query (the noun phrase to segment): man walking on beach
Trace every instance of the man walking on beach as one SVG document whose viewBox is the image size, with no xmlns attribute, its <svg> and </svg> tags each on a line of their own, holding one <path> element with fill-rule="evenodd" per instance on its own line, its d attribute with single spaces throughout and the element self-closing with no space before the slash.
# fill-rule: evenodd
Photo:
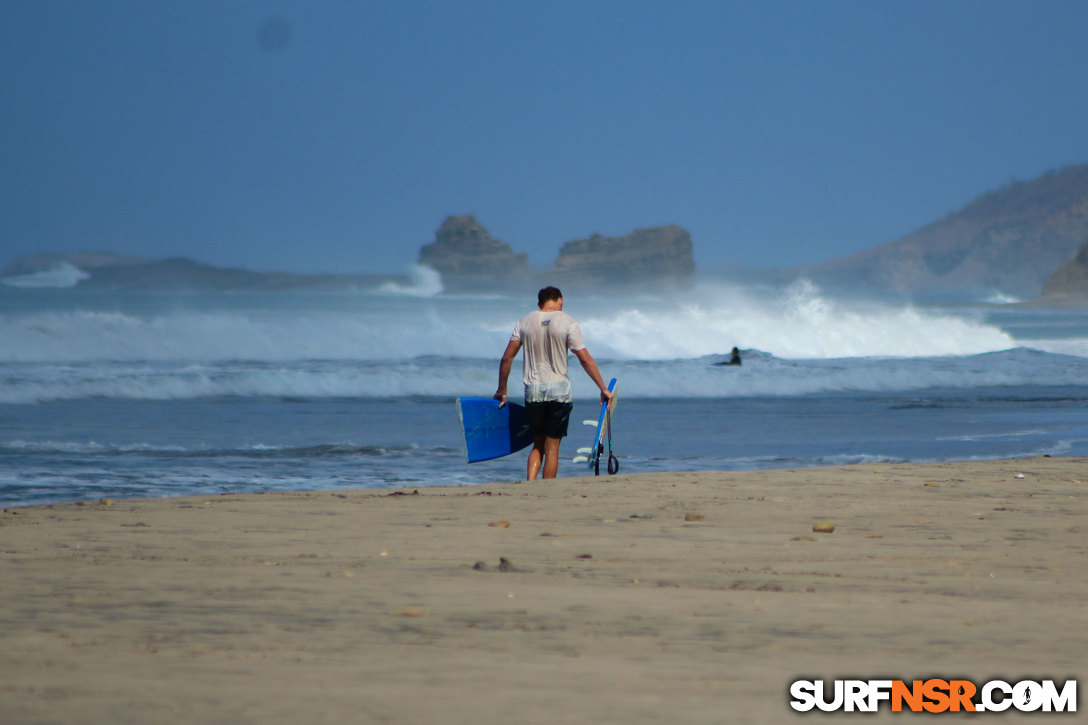
<svg viewBox="0 0 1088 725">
<path fill-rule="evenodd" d="M 600 388 L 602 404 L 612 398 L 593 358 L 583 343 L 579 324 L 568 314 L 563 312 L 563 298 L 560 289 L 548 286 L 538 292 L 538 310 L 528 314 L 517 323 L 500 362 L 498 388 L 494 396 L 503 407 L 507 401 L 507 383 L 515 357 L 524 347 L 523 370 L 526 411 L 534 443 L 527 462 L 527 480 L 534 480 L 542 467 L 544 479 L 557 477 L 560 440 L 566 436 L 572 404 L 571 388 L 568 373 L 568 351 L 573 352 L 590 378 Z"/>
</svg>

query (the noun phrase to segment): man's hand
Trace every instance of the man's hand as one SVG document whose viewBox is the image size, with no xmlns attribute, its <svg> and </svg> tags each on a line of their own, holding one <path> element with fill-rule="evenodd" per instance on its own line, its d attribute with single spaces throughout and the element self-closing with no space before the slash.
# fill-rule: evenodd
<svg viewBox="0 0 1088 725">
<path fill-rule="evenodd" d="M 596 363 L 586 347 L 573 352 L 590 378 L 598 387 L 601 392 L 601 404 L 610 402 L 614 397 L 613 393 L 609 392 Z"/>
<path fill-rule="evenodd" d="M 493 398 L 500 401 L 500 409 L 506 405 L 507 401 L 507 383 L 513 362 L 521 346 L 520 340 L 511 339 L 500 361 L 498 384 L 497 390 Z"/>
</svg>

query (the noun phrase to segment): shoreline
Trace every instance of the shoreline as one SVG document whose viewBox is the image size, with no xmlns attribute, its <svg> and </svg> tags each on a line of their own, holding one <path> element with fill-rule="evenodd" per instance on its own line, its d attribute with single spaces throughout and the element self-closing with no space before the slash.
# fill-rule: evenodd
<svg viewBox="0 0 1088 725">
<path fill-rule="evenodd" d="M 449 487 L 226 495 L 8 507 L 0 515 L 1 690 L 9 722 L 442 722 L 772 723 L 790 716 L 788 688 L 793 679 L 959 678 L 972 680 L 1083 679 L 1088 591 L 1088 458 L 1042 458 L 930 463 L 904 463 L 730 472 L 677 472 Z M 885 709 L 867 721 L 896 718 Z M 1006 712 L 1009 723 L 1029 716 Z"/>
</svg>

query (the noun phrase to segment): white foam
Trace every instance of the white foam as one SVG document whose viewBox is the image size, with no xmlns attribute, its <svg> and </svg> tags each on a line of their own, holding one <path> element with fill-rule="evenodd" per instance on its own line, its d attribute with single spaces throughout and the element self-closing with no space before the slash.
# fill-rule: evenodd
<svg viewBox="0 0 1088 725">
<path fill-rule="evenodd" d="M 395 282 L 386 282 L 378 288 L 378 294 L 403 295 L 417 297 L 432 297 L 442 292 L 444 287 L 440 273 L 433 269 L 422 265 L 413 265 L 410 269 L 409 282 L 406 286 Z"/>
<path fill-rule="evenodd" d="M 1007 305 L 1019 303 L 1024 301 L 1020 298 L 997 291 L 995 291 L 985 297 L 982 301 L 987 304 L 998 305 Z"/>
<path fill-rule="evenodd" d="M 19 288 L 67 288 L 74 287 L 82 280 L 91 277 L 88 273 L 67 262 L 59 262 L 48 269 L 33 273 L 19 276 L 0 279 L 0 283 L 9 286 Z"/>
<path fill-rule="evenodd" d="M 800 281 L 781 293 L 761 294 L 730 287 L 705 288 L 690 297 L 638 306 L 629 305 L 582 320 L 583 333 L 592 330 L 605 354 L 612 357 L 657 360 L 696 357 L 727 352 L 733 347 L 762 350 L 786 359 L 809 359 L 878 356 L 902 357 L 976 354 L 1015 347 L 1015 340 L 996 327 L 961 315 L 886 304 L 837 302 L 823 295 L 811 282 Z"/>
</svg>

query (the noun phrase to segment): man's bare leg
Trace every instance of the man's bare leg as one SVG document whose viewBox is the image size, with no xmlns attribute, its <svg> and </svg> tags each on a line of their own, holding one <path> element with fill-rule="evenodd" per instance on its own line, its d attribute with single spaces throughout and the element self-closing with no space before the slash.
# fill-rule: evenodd
<svg viewBox="0 0 1088 725">
<path fill-rule="evenodd" d="M 546 438 L 543 436 L 534 436 L 533 447 L 528 456 L 527 471 L 527 481 L 533 481 L 539 472 L 545 456 L 545 448 Z"/>
<path fill-rule="evenodd" d="M 543 470 L 543 479 L 553 479 L 557 477 L 559 461 L 560 438 L 556 438 L 546 437 L 545 444 Z"/>
<path fill-rule="evenodd" d="M 558 460 L 561 438 L 542 437 L 534 437 L 533 447 L 529 454 L 527 466 L 527 480 L 534 481 L 543 466 L 543 479 L 557 478 L 559 458 Z"/>
</svg>

